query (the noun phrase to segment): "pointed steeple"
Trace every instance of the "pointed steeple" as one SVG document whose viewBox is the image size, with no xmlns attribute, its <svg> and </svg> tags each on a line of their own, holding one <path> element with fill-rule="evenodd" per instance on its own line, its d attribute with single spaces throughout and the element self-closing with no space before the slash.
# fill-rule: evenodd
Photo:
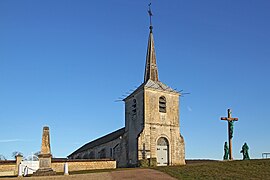
<svg viewBox="0 0 270 180">
<path fill-rule="evenodd" d="M 159 81 L 158 76 L 158 70 L 156 62 L 156 56 L 154 44 L 153 31 L 152 21 L 151 16 L 153 15 L 150 8 L 151 2 L 149 5 L 149 11 L 148 11 L 150 18 L 150 31 L 149 35 L 147 51 L 146 60 L 145 71 L 144 78 L 144 82 L 147 82 L 150 78 L 153 81 Z"/>
</svg>

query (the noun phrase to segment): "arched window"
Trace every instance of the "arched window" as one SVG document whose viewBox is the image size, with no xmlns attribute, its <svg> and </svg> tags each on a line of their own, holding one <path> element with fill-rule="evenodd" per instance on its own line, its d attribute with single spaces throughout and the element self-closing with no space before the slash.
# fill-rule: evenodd
<svg viewBox="0 0 270 180">
<path fill-rule="evenodd" d="M 157 145 L 162 146 L 168 146 L 169 144 L 167 139 L 163 137 L 160 137 L 157 142 Z"/>
<path fill-rule="evenodd" d="M 84 159 L 82 152 L 78 157 L 78 159 Z"/>
<path fill-rule="evenodd" d="M 100 160 L 101 159 L 106 158 L 106 151 L 104 147 L 99 153 Z"/>
<path fill-rule="evenodd" d="M 89 157 L 91 159 L 95 159 L 95 155 L 94 151 L 91 151 Z"/>
<path fill-rule="evenodd" d="M 159 99 L 159 112 L 166 113 L 166 98 L 163 96 L 162 95 Z"/>
<path fill-rule="evenodd" d="M 88 153 L 86 153 L 83 155 L 83 159 L 88 159 Z"/>
</svg>

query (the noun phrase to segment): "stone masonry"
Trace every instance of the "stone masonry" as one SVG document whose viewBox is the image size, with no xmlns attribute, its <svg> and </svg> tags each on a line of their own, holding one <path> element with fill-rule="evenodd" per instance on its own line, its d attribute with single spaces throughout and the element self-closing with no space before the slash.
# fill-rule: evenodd
<svg viewBox="0 0 270 180">
<path fill-rule="evenodd" d="M 86 144 L 68 156 L 71 159 L 94 159 L 111 158 L 117 160 L 117 167 L 139 166 L 143 164 L 148 166 L 181 165 L 185 165 L 185 145 L 184 140 L 180 132 L 180 120 L 179 116 L 180 112 L 179 98 L 181 94 L 163 83 L 159 80 L 154 43 L 153 32 L 153 27 L 150 25 L 150 32 L 148 42 L 145 70 L 144 82 L 132 93 L 123 100 L 125 103 L 125 127 L 105 136 Z"/>
<path fill-rule="evenodd" d="M 54 175 L 57 173 L 52 169 L 51 162 L 52 156 L 50 146 L 50 142 L 49 127 L 45 126 L 44 128 L 43 126 L 42 143 L 41 148 L 41 152 L 38 156 L 39 160 L 39 169 L 32 175 L 37 176 L 41 176 Z"/>
</svg>

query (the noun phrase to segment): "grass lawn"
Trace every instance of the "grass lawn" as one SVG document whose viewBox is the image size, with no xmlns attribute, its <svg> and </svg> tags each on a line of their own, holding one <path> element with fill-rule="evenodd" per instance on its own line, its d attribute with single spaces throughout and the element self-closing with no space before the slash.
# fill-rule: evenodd
<svg viewBox="0 0 270 180">
<path fill-rule="evenodd" d="M 222 161 L 204 162 L 200 162 L 184 165 L 186 166 L 175 166 L 159 167 L 153 168 L 166 173 L 178 179 L 264 179 L 262 180 L 268 179 L 270 180 L 270 159 L 261 159 L 259 160 L 247 160 L 243 161 L 239 160 L 233 161 Z"/>
</svg>

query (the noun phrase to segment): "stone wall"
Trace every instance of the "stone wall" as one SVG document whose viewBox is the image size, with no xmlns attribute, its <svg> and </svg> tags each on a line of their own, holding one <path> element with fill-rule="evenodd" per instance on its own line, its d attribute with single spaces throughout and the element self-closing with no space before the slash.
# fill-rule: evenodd
<svg viewBox="0 0 270 180">
<path fill-rule="evenodd" d="M 137 139 L 139 135 L 142 131 L 144 127 L 144 93 L 143 88 L 137 90 L 132 94 L 125 100 L 125 126 L 127 134 L 127 144 L 128 150 L 127 155 L 128 157 L 127 162 L 127 166 L 136 166 L 138 162 L 138 151 L 140 151 L 138 148 L 138 139 Z"/>
<path fill-rule="evenodd" d="M 69 172 L 76 171 L 92 170 L 101 169 L 115 169 L 116 167 L 116 161 L 108 159 L 96 160 L 88 160 L 68 159 L 56 160 L 52 159 L 52 169 L 57 172 L 64 172 L 64 165 L 67 161 L 68 165 Z M 17 176 L 18 174 L 18 162 L 17 164 L 15 160 L 13 161 L 0 161 L 0 177 L 3 176 Z"/>
<path fill-rule="evenodd" d="M 87 159 L 92 160 L 90 159 L 99 160 L 108 159 L 112 159 L 116 160 L 117 164 L 117 167 L 125 167 L 126 165 L 126 136 L 124 133 L 124 135 L 117 138 L 113 140 L 108 142 L 94 147 L 78 153 L 73 155 L 71 158 L 72 159 Z"/>
<path fill-rule="evenodd" d="M 70 172 L 75 171 L 94 170 L 99 169 L 115 169 L 116 167 L 116 161 L 107 159 L 101 160 L 86 160 L 72 159 L 70 160 L 52 160 L 52 169 L 57 172 L 64 172 L 64 165 L 67 161 L 68 165 L 68 168 Z"/>
<path fill-rule="evenodd" d="M 127 136 L 128 161 L 127 162 L 129 166 L 136 165 L 138 162 L 142 163 L 145 161 L 147 165 L 153 159 L 157 159 L 157 142 L 160 137 L 165 138 L 168 142 L 168 159 L 169 165 L 181 165 L 185 164 L 185 147 L 184 140 L 180 133 L 179 102 L 179 93 L 167 90 L 160 90 L 149 87 L 140 87 L 125 100 L 125 125 Z M 166 107 L 165 112 L 160 112 L 160 97 L 165 98 L 165 105 Z"/>
<path fill-rule="evenodd" d="M 157 158 L 156 149 L 158 139 L 162 137 L 167 139 L 169 144 L 169 165 L 181 165 L 185 164 L 185 146 L 183 137 L 180 134 L 179 123 L 179 94 L 174 92 L 154 90 L 151 88 L 145 88 L 145 96 L 144 94 L 145 102 L 144 108 L 145 112 L 145 118 L 144 130 L 140 135 L 138 139 L 138 149 L 139 147 L 138 160 L 146 158 Z M 159 97 L 166 97 L 166 113 L 159 112 Z"/>
<path fill-rule="evenodd" d="M 122 141 L 122 137 L 120 137 L 111 141 L 94 147 L 95 148 L 88 149 L 77 154 L 75 159 L 105 159 L 105 158 L 109 159 L 113 159 L 113 149 Z"/>
<path fill-rule="evenodd" d="M 13 161 L 6 160 L 4 161 L 0 161 L 0 176 L 12 176 L 16 175 L 17 171 L 16 161 L 15 160 Z"/>
</svg>

